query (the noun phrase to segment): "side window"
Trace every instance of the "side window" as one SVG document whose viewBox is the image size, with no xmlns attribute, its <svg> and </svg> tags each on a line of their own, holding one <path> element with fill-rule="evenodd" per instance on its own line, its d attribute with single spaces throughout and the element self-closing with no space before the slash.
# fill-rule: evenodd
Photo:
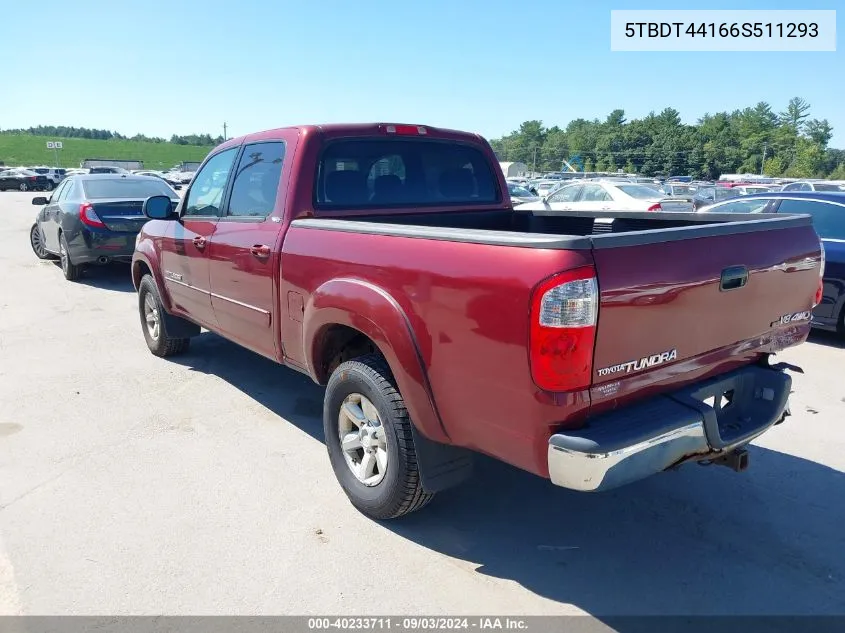
<svg viewBox="0 0 845 633">
<path fill-rule="evenodd" d="M 55 189 L 53 191 L 49 199 L 48 200 L 48 204 L 52 204 L 56 202 L 60 201 L 61 196 L 64 191 L 67 187 L 69 181 L 64 181 Z"/>
<path fill-rule="evenodd" d="M 800 191 L 813 191 L 813 187 L 809 184 L 805 183 L 801 185 Z"/>
<path fill-rule="evenodd" d="M 568 202 L 572 202 L 577 199 L 578 195 L 584 187 L 583 185 L 573 185 L 571 186 L 564 186 L 550 196 L 548 202 L 553 203 Z"/>
<path fill-rule="evenodd" d="M 835 239 L 845 239 L 845 207 L 834 204 L 814 201 L 786 199 L 781 201 L 778 212 L 783 213 L 808 214 L 812 216 L 813 226 L 820 238 Z"/>
<path fill-rule="evenodd" d="M 221 202 L 236 153 L 238 148 L 232 148 L 214 155 L 197 174 L 192 183 L 185 200 L 183 214 L 185 216 L 219 216 Z"/>
<path fill-rule="evenodd" d="M 591 202 L 609 201 L 611 198 L 601 185 L 594 184 L 592 185 L 585 185 L 583 191 L 580 201 Z"/>
<path fill-rule="evenodd" d="M 57 202 L 62 202 L 69 199 L 72 199 L 76 188 L 76 181 L 72 179 L 65 181 L 66 185 L 62 190 Z"/>
<path fill-rule="evenodd" d="M 714 209 L 713 212 L 720 213 L 758 213 L 763 211 L 768 203 L 769 199 L 753 199 L 751 200 L 738 200 L 729 202 L 721 205 Z"/>
<path fill-rule="evenodd" d="M 244 217 L 267 217 L 274 209 L 285 153 L 285 144 L 281 142 L 266 142 L 246 145 L 235 175 L 232 192 L 228 206 L 227 216 Z"/>
</svg>

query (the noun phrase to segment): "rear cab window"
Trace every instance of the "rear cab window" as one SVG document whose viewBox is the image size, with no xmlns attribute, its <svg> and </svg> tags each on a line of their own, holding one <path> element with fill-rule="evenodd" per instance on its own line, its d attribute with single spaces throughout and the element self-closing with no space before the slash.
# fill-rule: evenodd
<svg viewBox="0 0 845 633">
<path fill-rule="evenodd" d="M 488 160 L 480 148 L 464 143 L 446 142 L 430 139 L 408 139 L 404 138 L 368 139 L 342 139 L 329 142 L 323 150 L 319 161 L 314 196 L 317 209 L 349 208 L 412 207 L 488 204 L 499 203 L 502 198 Z"/>
</svg>

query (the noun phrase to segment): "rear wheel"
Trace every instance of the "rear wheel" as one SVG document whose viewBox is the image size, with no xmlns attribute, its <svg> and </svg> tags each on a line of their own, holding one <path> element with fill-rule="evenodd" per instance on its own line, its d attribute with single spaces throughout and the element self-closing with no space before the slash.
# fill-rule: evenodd
<svg viewBox="0 0 845 633">
<path fill-rule="evenodd" d="M 23 182 L 21 184 L 20 182 L 19 189 L 20 191 L 24 192 L 28 191 L 29 187 L 28 187 L 27 183 Z"/>
<path fill-rule="evenodd" d="M 165 357 L 185 352 L 190 347 L 190 338 L 175 338 L 168 335 L 163 307 L 158 290 L 151 275 L 147 274 L 143 277 L 139 286 L 138 298 L 139 302 L 139 310 L 143 334 L 149 350 L 156 356 Z"/>
<path fill-rule="evenodd" d="M 423 490 L 411 426 L 411 421 L 401 395 L 395 387 L 391 373 L 385 361 L 378 355 L 371 354 L 340 364 L 332 374 L 327 386 L 324 407 L 324 429 L 327 449 L 334 472 L 341 486 L 353 505 L 363 513 L 375 519 L 396 518 L 422 508 L 435 496 Z"/>
<path fill-rule="evenodd" d="M 54 187 L 52 182 L 50 181 L 48 181 L 44 187 L 44 190 L 47 191 L 52 191 Z"/>
<path fill-rule="evenodd" d="M 43 260 L 50 259 L 54 259 L 54 256 L 48 252 L 44 246 L 44 238 L 43 233 L 37 222 L 31 227 L 30 236 L 31 246 L 33 251 L 38 258 Z"/>
<path fill-rule="evenodd" d="M 82 268 L 80 265 L 74 265 L 71 260 L 67 242 L 63 233 L 60 236 L 60 261 L 63 274 L 66 280 L 71 281 L 76 281 L 80 276 Z"/>
</svg>

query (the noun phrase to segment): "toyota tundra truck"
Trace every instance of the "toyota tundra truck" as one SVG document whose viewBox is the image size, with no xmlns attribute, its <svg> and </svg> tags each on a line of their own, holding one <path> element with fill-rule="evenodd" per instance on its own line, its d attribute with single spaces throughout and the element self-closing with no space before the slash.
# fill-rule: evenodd
<svg viewBox="0 0 845 633">
<path fill-rule="evenodd" d="M 202 327 L 308 376 L 325 388 L 323 420 L 328 456 L 339 483 L 353 505 L 371 518 L 395 518 L 425 506 L 435 494 L 470 476 L 474 454 L 483 453 L 577 491 L 605 491 L 693 461 L 746 469 L 749 442 L 787 417 L 791 367 L 771 360 L 775 353 L 806 341 L 812 308 L 819 301 L 823 262 L 819 239 L 808 216 L 579 211 L 513 210 L 503 173 L 489 144 L 478 135 L 420 125 L 366 124 L 289 127 L 226 140 L 205 159 L 178 205 L 166 197 L 149 197 L 131 268 L 143 335 L 151 353 L 163 357 L 185 352 Z"/>
</svg>

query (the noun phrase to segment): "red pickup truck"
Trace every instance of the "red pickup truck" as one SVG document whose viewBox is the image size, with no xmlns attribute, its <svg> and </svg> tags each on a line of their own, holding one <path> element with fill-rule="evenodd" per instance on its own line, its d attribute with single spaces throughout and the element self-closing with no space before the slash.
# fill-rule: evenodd
<svg viewBox="0 0 845 633">
<path fill-rule="evenodd" d="M 818 301 L 823 260 L 819 240 L 808 216 L 646 213 L 514 211 L 504 177 L 489 144 L 478 135 L 415 125 L 373 124 L 308 126 L 277 129 L 228 140 L 208 155 L 176 209 L 168 197 L 149 197 L 143 208 L 149 220 L 139 235 L 132 265 L 143 334 L 150 350 L 159 357 L 180 353 L 203 327 L 306 375 L 325 387 L 324 437 L 334 473 L 353 504 L 371 517 L 394 518 L 422 507 L 437 493 L 469 476 L 476 451 L 493 456 L 570 489 L 599 492 L 693 461 L 746 468 L 748 442 L 787 417 L 791 380 L 783 366 L 770 364 L 771 354 L 806 340 L 813 304 Z"/>
</svg>

